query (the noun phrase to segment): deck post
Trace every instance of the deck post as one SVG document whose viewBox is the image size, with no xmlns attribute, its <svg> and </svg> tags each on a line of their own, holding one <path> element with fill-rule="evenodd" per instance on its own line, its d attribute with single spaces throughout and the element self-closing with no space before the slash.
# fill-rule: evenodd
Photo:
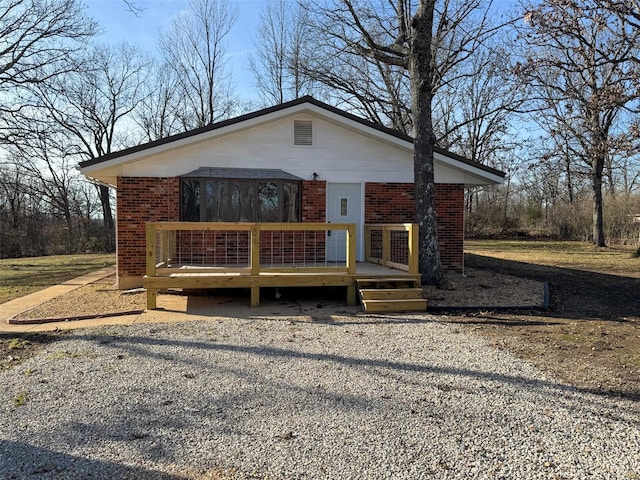
<svg viewBox="0 0 640 480">
<path fill-rule="evenodd" d="M 353 276 L 356 272 L 356 224 L 348 224 L 347 229 L 346 253 L 347 267 L 347 272 Z"/>
<path fill-rule="evenodd" d="M 157 289 L 146 288 L 147 296 L 147 307 L 146 305 L 147 310 L 155 310 L 157 307 Z"/>
<path fill-rule="evenodd" d="M 368 261 L 369 257 L 371 257 L 371 239 L 372 231 L 370 226 L 366 225 L 364 227 L 364 239 L 365 253 L 364 257 L 365 261 Z"/>
<path fill-rule="evenodd" d="M 353 283 L 347 286 L 346 293 L 346 302 L 348 306 L 354 306 L 357 304 L 356 297 L 356 291 L 355 278 Z"/>
<path fill-rule="evenodd" d="M 347 229 L 346 246 L 347 273 L 354 276 L 356 272 L 356 249 L 357 245 L 356 240 L 356 224 L 348 224 Z M 356 294 L 355 277 L 352 278 L 352 283 L 347 286 L 346 297 L 346 302 L 348 306 L 352 306 L 356 305 Z"/>
<path fill-rule="evenodd" d="M 156 234 L 155 225 L 150 222 L 146 224 L 146 277 L 156 277 Z M 156 309 L 157 305 L 157 289 L 151 288 L 146 288 L 147 298 L 147 309 Z"/>
<path fill-rule="evenodd" d="M 177 232 L 176 230 L 172 230 L 171 232 L 170 230 L 170 237 L 169 244 L 170 242 L 169 260 L 175 259 L 177 255 Z"/>
<path fill-rule="evenodd" d="M 251 253 L 250 266 L 252 275 L 259 275 L 260 271 L 260 225 L 256 223 L 251 225 Z"/>
<path fill-rule="evenodd" d="M 419 231 L 418 224 L 408 224 L 408 243 L 409 241 L 408 250 L 408 272 L 411 274 L 418 274 L 418 260 L 419 238 Z"/>
<path fill-rule="evenodd" d="M 260 305 L 260 287 L 258 286 L 251 286 L 250 291 L 250 303 L 251 307 L 259 307 Z"/>
<path fill-rule="evenodd" d="M 382 233 L 383 236 L 382 241 L 382 256 L 381 263 L 383 266 L 387 266 L 391 259 L 391 230 L 386 226 L 382 226 Z"/>
<path fill-rule="evenodd" d="M 260 276 L 260 234 L 261 236 L 260 226 L 257 222 L 251 225 L 251 258 L 250 260 L 251 276 Z M 255 282 L 251 287 L 251 307 L 257 307 L 260 305 L 260 288 L 256 277 Z"/>
</svg>

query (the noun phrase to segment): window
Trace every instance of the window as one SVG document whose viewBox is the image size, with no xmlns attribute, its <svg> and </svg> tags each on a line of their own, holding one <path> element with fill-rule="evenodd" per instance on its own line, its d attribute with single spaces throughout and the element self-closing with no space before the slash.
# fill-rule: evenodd
<svg viewBox="0 0 640 480">
<path fill-rule="evenodd" d="M 280 179 L 239 179 L 217 178 L 182 178 L 181 183 L 181 221 L 237 222 L 300 222 L 300 211 L 301 191 L 300 182 Z"/>
<path fill-rule="evenodd" d="M 200 221 L 200 182 L 197 180 L 183 180 L 181 187 L 181 219 L 184 221 Z"/>
<path fill-rule="evenodd" d="M 294 120 L 294 145 L 299 146 L 313 146 L 313 137 L 312 122 L 309 120 Z"/>
</svg>

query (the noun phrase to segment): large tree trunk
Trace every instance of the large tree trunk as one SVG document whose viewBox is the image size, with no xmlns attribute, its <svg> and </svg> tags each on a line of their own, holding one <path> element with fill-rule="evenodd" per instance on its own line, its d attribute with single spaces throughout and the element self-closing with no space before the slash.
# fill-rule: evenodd
<svg viewBox="0 0 640 480">
<path fill-rule="evenodd" d="M 412 51 L 409 68 L 411 85 L 414 128 L 414 177 L 416 222 L 419 226 L 419 267 L 422 283 L 429 285 L 441 285 L 443 279 L 438 240 L 435 204 L 434 155 L 435 136 L 433 130 L 431 107 L 433 91 L 432 76 L 431 40 L 433 24 L 434 2 L 430 0 L 423 0 L 412 20 Z"/>
<path fill-rule="evenodd" d="M 593 195 L 593 243 L 599 247 L 606 247 L 604 232 L 603 221 L 603 206 L 602 183 L 604 160 L 600 157 L 593 161 L 592 185 Z"/>
</svg>

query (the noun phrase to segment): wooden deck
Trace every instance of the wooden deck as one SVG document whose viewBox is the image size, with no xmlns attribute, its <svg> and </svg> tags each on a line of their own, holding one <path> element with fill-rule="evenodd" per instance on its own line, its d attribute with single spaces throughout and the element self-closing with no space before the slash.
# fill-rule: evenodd
<svg viewBox="0 0 640 480">
<path fill-rule="evenodd" d="M 419 281 L 420 276 L 402 271 L 366 262 L 356 264 L 356 272 L 352 274 L 337 272 L 261 272 L 257 275 L 248 274 L 235 271 L 226 271 L 214 272 L 210 270 L 198 273 L 199 267 L 181 267 L 170 273 L 167 271 L 165 275 L 152 277 L 145 277 L 144 285 L 147 290 L 147 309 L 157 309 L 156 300 L 158 290 L 171 289 L 204 289 L 227 288 L 251 288 L 251 306 L 259 306 L 260 287 L 323 287 L 342 286 L 346 287 L 346 301 L 349 306 L 357 304 L 356 289 L 358 280 L 374 278 L 399 279 L 413 279 Z"/>
<path fill-rule="evenodd" d="M 357 301 L 356 289 L 358 280 L 370 278 L 413 279 L 419 283 L 420 277 L 413 265 L 417 267 L 415 229 L 408 229 L 408 241 L 403 239 L 405 260 L 402 264 L 397 258 L 390 262 L 391 253 L 385 250 L 390 248 L 391 242 L 386 238 L 382 249 L 382 236 L 380 240 L 380 264 L 355 261 L 355 224 L 223 224 L 149 223 L 147 227 L 147 274 L 144 278 L 144 286 L 147 291 L 147 309 L 156 309 L 158 290 L 179 289 L 249 288 L 251 292 L 251 306 L 259 306 L 261 287 L 326 287 L 341 286 L 346 287 L 346 300 L 348 305 L 355 305 Z M 260 261 L 260 255 L 269 257 L 268 246 L 260 232 L 273 232 L 279 230 L 286 232 L 321 232 L 324 239 L 324 230 L 343 230 L 347 232 L 345 236 L 345 259 L 341 262 L 318 261 L 304 252 L 304 260 L 297 259 L 291 249 L 287 250 L 291 263 L 283 261 L 275 265 Z M 233 231 L 246 232 L 246 250 L 246 263 L 217 263 L 204 260 L 198 264 L 177 261 L 179 240 L 175 240 L 175 232 L 184 230 L 207 231 Z M 194 245 L 191 239 L 191 247 L 201 252 L 215 249 L 219 251 L 228 247 L 211 247 L 212 241 L 202 240 L 202 245 Z M 370 253 L 372 241 L 367 239 L 367 260 L 378 261 Z M 236 237 L 234 247 L 237 248 L 238 241 Z"/>
</svg>

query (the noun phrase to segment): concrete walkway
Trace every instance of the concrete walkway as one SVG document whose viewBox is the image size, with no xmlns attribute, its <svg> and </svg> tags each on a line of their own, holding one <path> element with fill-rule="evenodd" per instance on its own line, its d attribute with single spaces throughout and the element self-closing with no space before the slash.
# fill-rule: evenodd
<svg viewBox="0 0 640 480">
<path fill-rule="evenodd" d="M 70 292 L 76 289 L 99 280 L 115 273 L 115 267 L 108 267 L 78 277 L 58 285 L 52 286 L 25 296 L 17 298 L 6 303 L 0 304 L 0 322 L 6 323 L 8 319 L 17 314 L 37 306 L 52 299 Z"/>
<path fill-rule="evenodd" d="M 55 322 L 32 325 L 28 324 L 22 325 L 12 325 L 7 323 L 8 319 L 24 311 L 35 307 L 47 301 L 70 292 L 76 289 L 99 280 L 115 273 L 115 267 L 108 267 L 78 277 L 65 282 L 4 303 L 0 305 L 0 334 L 21 333 L 25 332 L 46 331 L 80 328 L 92 326 L 127 323 L 132 323 L 137 316 L 133 315 L 124 317 L 109 317 L 87 320 L 67 322 Z"/>
</svg>

